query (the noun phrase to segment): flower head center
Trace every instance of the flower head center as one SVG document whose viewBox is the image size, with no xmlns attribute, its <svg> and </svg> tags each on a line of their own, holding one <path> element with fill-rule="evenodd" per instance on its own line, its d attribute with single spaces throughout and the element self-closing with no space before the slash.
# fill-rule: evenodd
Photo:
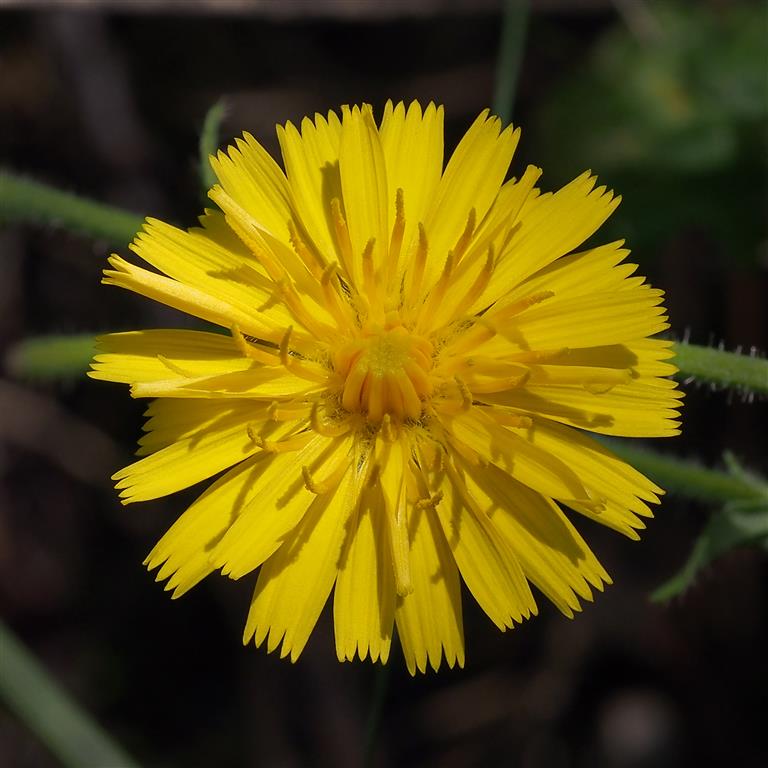
<svg viewBox="0 0 768 768">
<path fill-rule="evenodd" d="M 340 349 L 334 356 L 334 369 L 342 379 L 342 405 L 347 411 L 364 413 L 370 422 L 379 423 L 386 413 L 399 421 L 422 417 L 425 399 L 433 392 L 429 372 L 432 366 L 432 346 L 426 338 L 411 333 L 396 320 L 389 318 L 385 325 L 366 325 L 357 338 Z"/>
</svg>

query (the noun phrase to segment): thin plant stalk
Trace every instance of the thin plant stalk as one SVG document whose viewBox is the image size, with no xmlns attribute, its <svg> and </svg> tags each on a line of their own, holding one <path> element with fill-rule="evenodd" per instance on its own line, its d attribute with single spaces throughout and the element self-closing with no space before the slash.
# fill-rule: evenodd
<svg viewBox="0 0 768 768">
<path fill-rule="evenodd" d="M 0 170 L 0 220 L 11 222 L 25 222 L 57 227 L 93 238 L 106 240 L 110 245 L 121 247 L 129 243 L 142 225 L 142 217 L 133 213 L 60 190 L 45 184 Z"/>
<path fill-rule="evenodd" d="M 511 122 L 513 105 L 515 101 L 520 70 L 523 58 L 529 13 L 529 0 L 504 0 L 502 26 L 498 57 L 497 55 L 493 109 L 494 113 L 499 116 L 504 124 Z"/>
<path fill-rule="evenodd" d="M 138 768 L 138 764 L 57 684 L 45 669 L 0 620 L 0 696 L 11 710 L 45 745 L 66 768 L 82 768 L 86 766 L 108 766 L 112 768 Z"/>
</svg>

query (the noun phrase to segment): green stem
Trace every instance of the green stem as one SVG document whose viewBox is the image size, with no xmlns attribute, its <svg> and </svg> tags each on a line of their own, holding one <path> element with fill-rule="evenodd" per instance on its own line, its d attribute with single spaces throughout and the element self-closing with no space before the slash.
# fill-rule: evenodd
<svg viewBox="0 0 768 768">
<path fill-rule="evenodd" d="M 225 112 L 225 104 L 223 100 L 219 100 L 206 113 L 199 142 L 200 179 L 207 200 L 207 191 L 218 181 L 210 165 L 209 157 L 215 154 L 219 147 L 219 131 Z"/>
<path fill-rule="evenodd" d="M 710 502 L 728 502 L 736 500 L 754 500 L 765 499 L 768 491 L 755 481 L 750 482 L 743 476 L 738 476 L 724 471 L 705 468 L 696 462 L 669 456 L 622 441 L 606 439 L 600 441 L 605 443 L 613 452 L 671 493 Z"/>
<path fill-rule="evenodd" d="M 79 377 L 86 371 L 95 351 L 95 340 L 92 334 L 80 335 L 53 335 L 28 338 L 11 346 L 5 356 L 5 367 L 14 377 L 24 379 L 53 379 Z"/>
<path fill-rule="evenodd" d="M 673 363 L 680 369 L 680 378 L 692 377 L 726 387 L 731 387 L 768 395 L 768 359 L 724 351 L 719 349 L 678 342 L 675 346 L 676 356 Z"/>
<path fill-rule="evenodd" d="M 525 44 L 525 39 L 529 10 L 529 0 L 504 0 L 502 26 L 499 50 L 497 58 L 493 104 L 493 112 L 501 118 L 504 124 L 508 124 L 511 120 L 517 85 Z"/>
<path fill-rule="evenodd" d="M 63 691 L 33 656 L 0 621 L 0 695 L 11 709 L 43 742 L 62 764 L 71 768 L 82 768 L 86 766 L 108 766 L 112 768 L 138 768 L 137 764 Z"/>
<path fill-rule="evenodd" d="M 57 226 L 95 238 L 105 239 L 113 246 L 125 246 L 142 226 L 142 217 L 126 211 L 62 191 L 41 183 L 0 170 L 0 218 L 9 221 L 20 221 Z"/>
</svg>

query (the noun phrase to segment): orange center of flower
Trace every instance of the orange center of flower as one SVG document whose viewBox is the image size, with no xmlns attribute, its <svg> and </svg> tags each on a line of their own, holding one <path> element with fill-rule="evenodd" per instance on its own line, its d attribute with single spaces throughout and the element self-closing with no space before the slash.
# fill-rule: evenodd
<svg viewBox="0 0 768 768">
<path fill-rule="evenodd" d="M 364 413 L 370 422 L 379 423 L 386 413 L 399 421 L 420 419 L 425 399 L 433 392 L 429 372 L 432 366 L 432 346 L 426 338 L 413 334 L 401 325 L 393 312 L 384 325 L 366 325 L 355 340 L 342 347 L 334 356 L 334 368 L 343 380 L 342 405 L 347 411 Z"/>
</svg>

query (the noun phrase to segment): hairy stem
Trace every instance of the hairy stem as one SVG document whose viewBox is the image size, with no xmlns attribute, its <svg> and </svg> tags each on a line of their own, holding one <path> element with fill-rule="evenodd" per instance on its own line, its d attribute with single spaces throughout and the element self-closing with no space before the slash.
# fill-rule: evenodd
<svg viewBox="0 0 768 768">
<path fill-rule="evenodd" d="M 9 221 L 20 221 L 59 227 L 95 238 L 107 240 L 112 246 L 125 246 L 142 226 L 142 217 L 123 210 L 65 192 L 41 183 L 0 170 L 0 218 Z"/>
<path fill-rule="evenodd" d="M 675 344 L 676 356 L 674 362 L 680 370 L 680 378 L 691 377 L 713 383 L 717 385 L 768 395 L 768 360 L 752 355 L 745 355 L 735 352 L 729 352 L 715 348 L 700 346 L 684 343 Z"/>
</svg>

